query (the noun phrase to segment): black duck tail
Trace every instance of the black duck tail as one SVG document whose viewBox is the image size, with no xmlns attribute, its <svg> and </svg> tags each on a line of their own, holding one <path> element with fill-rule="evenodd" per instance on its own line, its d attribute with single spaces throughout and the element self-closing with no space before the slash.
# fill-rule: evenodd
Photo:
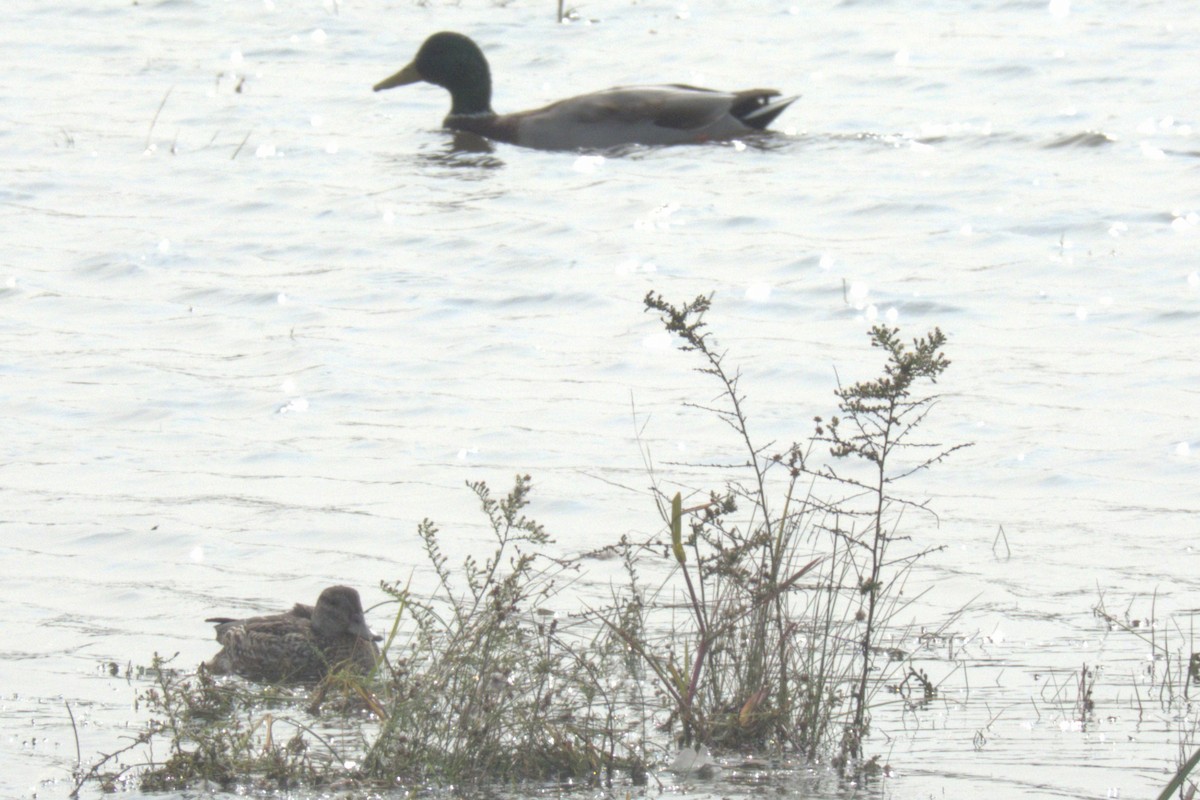
<svg viewBox="0 0 1200 800">
<path fill-rule="evenodd" d="M 791 104 L 798 99 L 799 95 L 780 98 L 779 92 L 772 90 L 748 90 L 739 93 L 731 110 L 732 115 L 747 126 L 759 130 L 764 130 Z"/>
</svg>

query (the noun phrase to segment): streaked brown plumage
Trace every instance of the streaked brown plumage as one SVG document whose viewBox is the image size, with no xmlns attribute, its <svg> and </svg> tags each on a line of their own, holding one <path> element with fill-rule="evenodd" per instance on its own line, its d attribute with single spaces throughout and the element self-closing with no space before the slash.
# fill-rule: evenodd
<svg viewBox="0 0 1200 800">
<path fill-rule="evenodd" d="M 374 668 L 380 654 L 375 643 L 379 638 L 367 626 L 357 590 L 344 586 L 334 586 L 323 590 L 314 607 L 297 603 L 289 613 L 240 619 L 218 617 L 205 620 L 216 624 L 216 639 L 223 647 L 208 663 L 208 667 L 214 674 L 236 674 L 247 679 L 266 683 L 315 682 L 345 665 L 365 674 Z"/>
<path fill-rule="evenodd" d="M 469 37 L 453 32 L 441 32 L 427 38 L 410 64 L 374 86 L 375 92 L 421 81 L 445 87 L 451 94 L 452 109 L 442 124 L 449 129 L 477 134 L 491 140 L 548 150 L 601 149 L 633 144 L 662 145 L 733 139 L 759 134 L 797 98 L 782 98 L 777 90 L 759 89 L 723 92 L 679 84 L 619 87 L 561 100 L 542 108 L 501 115 L 491 109 L 491 75 L 485 55 Z"/>
</svg>

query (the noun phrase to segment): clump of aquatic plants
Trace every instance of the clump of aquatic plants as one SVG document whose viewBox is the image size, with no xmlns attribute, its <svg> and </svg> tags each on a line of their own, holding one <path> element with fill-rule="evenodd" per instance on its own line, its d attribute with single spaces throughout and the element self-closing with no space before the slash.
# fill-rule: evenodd
<svg viewBox="0 0 1200 800">
<path fill-rule="evenodd" d="M 578 562 L 551 559 L 542 552 L 550 539 L 540 524 L 524 515 L 531 486 L 529 476 L 518 476 L 508 496 L 495 500 L 485 483 L 472 483 L 496 540 L 491 555 L 482 564 L 470 555 L 455 572 L 441 549 L 438 529 L 431 520 L 422 521 L 418 532 L 439 584 L 433 599 L 418 600 L 398 585 L 384 585 L 416 627 L 405 654 L 394 662 L 384 720 L 364 759 L 364 770 L 373 777 L 421 785 L 456 785 L 529 780 L 610 782 L 618 771 L 643 772 L 644 755 L 638 737 L 629 735 L 629 717 L 620 715 L 626 682 L 618 645 L 607 630 L 562 621 L 551 604 L 563 580 L 578 569 Z"/>
<path fill-rule="evenodd" d="M 331 690 L 350 690 L 339 694 L 342 700 L 364 695 L 362 676 L 332 674 L 313 694 L 296 688 L 261 686 L 215 678 L 203 664 L 193 673 L 171 668 L 165 660 L 156 655 L 151 666 L 141 671 L 151 679 L 151 686 L 140 693 L 136 704 L 151 713 L 150 721 L 128 746 L 104 756 L 88 770 L 77 769 L 75 792 L 87 781 L 94 781 L 108 792 L 127 784 L 132 774 L 142 791 L 172 791 L 200 785 L 225 790 L 241 787 L 275 790 L 303 786 L 320 786 L 354 772 L 346 769 L 345 755 L 355 747 L 337 741 L 336 731 L 317 731 L 297 701 L 308 701 L 310 713 Z M 129 761 L 131 755 L 145 751 L 146 761 Z"/>
<path fill-rule="evenodd" d="M 154 664 L 155 683 L 138 697 L 152 715 L 147 728 L 131 747 L 108 756 L 78 779 L 114 786 L 119 776 L 136 767 L 145 791 L 171 790 L 200 785 L 219 788 L 286 789 L 297 786 L 350 785 L 401 787 L 464 786 L 534 780 L 610 783 L 619 775 L 638 782 L 645 777 L 644 731 L 638 732 L 642 716 L 623 713 L 636 693 L 619 640 L 606 628 L 563 621 L 547 605 L 578 563 L 547 558 L 543 551 L 551 541 L 539 523 L 523 514 L 531 488 L 529 476 L 518 476 L 509 494 L 497 500 L 484 482 L 471 484 L 495 538 L 495 547 L 484 562 L 470 555 L 454 570 L 441 549 L 439 530 L 431 520 L 421 522 L 418 532 L 440 587 L 433 597 L 416 599 L 405 585 L 383 584 L 395 605 L 394 621 L 375 675 L 336 672 L 314 687 L 265 687 L 213 676 L 202 666 L 195 674 L 182 675 Z M 132 749 L 142 745 L 151 748 L 147 762 L 130 766 L 117 763 Z M 152 750 L 165 741 L 165 755 Z"/>
<path fill-rule="evenodd" d="M 186 788 L 199 781 L 217 788 L 230 789 L 249 779 L 256 787 L 279 789 L 324 782 L 324 763 L 314 760 L 308 743 L 317 735 L 287 709 L 271 710 L 275 694 L 230 682 L 218 682 L 202 664 L 194 676 L 176 680 L 159 670 L 158 685 L 145 693 L 144 698 L 160 722 L 159 734 L 167 743 L 167 757 L 142 773 L 140 784 L 143 791 L 166 791 Z"/>
<path fill-rule="evenodd" d="M 1105 624 L 1108 630 L 1135 638 L 1147 647 L 1149 658 L 1147 668 L 1130 676 L 1133 690 L 1132 707 L 1136 709 L 1139 720 L 1156 710 L 1172 723 L 1178 745 L 1176 772 L 1158 796 L 1159 800 L 1167 800 L 1172 797 L 1189 798 L 1196 796 L 1200 783 L 1193 774 L 1200 765 L 1200 718 L 1196 696 L 1200 691 L 1200 647 L 1195 640 L 1194 623 L 1195 612 L 1190 610 L 1164 620 L 1158 617 L 1156 592 L 1145 615 L 1131 613 L 1135 599 L 1122 611 L 1108 609 L 1102 592 L 1092 613 Z"/>
<path fill-rule="evenodd" d="M 901 592 L 909 569 L 929 551 L 913 544 L 903 514 L 925 507 L 896 497 L 895 483 L 941 460 L 954 449 L 913 441 L 935 398 L 922 393 L 947 367 L 940 330 L 906 344 L 892 328 L 874 327 L 869 336 L 886 357 L 881 377 L 836 389 L 837 413 L 816 423 L 805 441 L 780 448 L 759 445 L 751 433 L 739 373 L 729 370 L 705 327 L 706 296 L 678 307 L 651 293 L 644 303 L 700 362 L 699 371 L 719 385 L 718 405 L 704 407 L 733 430 L 742 457 L 722 468 L 720 486 L 686 496 L 655 481 L 653 495 L 664 523 L 661 535 L 637 543 L 626 537 L 604 549 L 621 554 L 628 581 L 601 607 L 578 607 L 563 595 L 587 561 L 551 557 L 549 535 L 527 512 L 532 480 L 521 474 L 502 498 L 482 482 L 470 484 L 494 538 L 488 555 L 450 564 L 436 523 L 425 519 L 417 531 L 437 583 L 434 592 L 418 594 L 408 584 L 384 583 L 395 613 L 380 665 L 372 675 L 335 674 L 315 688 L 258 687 L 200 672 L 183 676 L 158 668 L 153 686 L 140 695 L 152 718 L 132 744 L 77 776 L 109 786 L 136 768 L 144 790 L 170 790 L 199 785 L 232 788 L 357 785 L 408 789 L 567 781 L 587 785 L 640 784 L 677 749 L 771 753 L 836 764 L 845 775 L 865 775 L 873 768 L 864 751 L 878 691 L 930 698 L 937 686 L 895 643 L 905 636 L 895 623 L 909 601 Z M 145 763 L 124 767 L 121 761 L 137 748 L 149 752 Z"/>
<path fill-rule="evenodd" d="M 877 325 L 870 330 L 871 345 L 887 354 L 881 377 L 837 388 L 838 413 L 826 421 L 818 417 L 809 439 L 774 451 L 758 444 L 751 434 L 738 372 L 728 370 L 703 321 L 712 301 L 704 295 L 677 306 L 650 292 L 643 302 L 701 363 L 697 370 L 717 382 L 722 405 L 705 407 L 733 430 L 745 460 L 730 466 L 735 477 L 685 510 L 680 494 L 669 500 L 657 490 L 691 623 L 689 631 L 674 631 L 668 646 L 640 649 L 674 703 L 681 741 L 737 748 L 777 745 L 815 760 L 830 754 L 845 774 L 871 768 L 863 759 L 873 697 L 908 663 L 907 653 L 884 645 L 895 633 L 895 618 L 909 601 L 901 593 L 910 565 L 931 551 L 918 547 L 898 556 L 890 553 L 894 543 L 911 539 L 899 526 L 902 511 L 925 507 L 895 494 L 895 483 L 940 461 L 958 448 L 914 440 L 914 433 L 937 400 L 922 387 L 934 383 L 949 364 L 942 351 L 946 337 L 937 329 L 907 345 L 893 328 Z M 926 676 L 908 666 L 922 680 L 926 697 L 935 690 Z M 681 533 L 685 514 L 689 533 Z M 744 504 L 749 514 L 735 513 Z"/>
</svg>

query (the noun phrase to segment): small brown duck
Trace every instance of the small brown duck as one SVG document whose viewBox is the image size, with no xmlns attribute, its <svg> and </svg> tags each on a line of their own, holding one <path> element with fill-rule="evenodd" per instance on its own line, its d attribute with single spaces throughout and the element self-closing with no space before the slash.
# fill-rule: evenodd
<svg viewBox="0 0 1200 800">
<path fill-rule="evenodd" d="M 371 672 L 378 660 L 379 652 L 376 642 L 382 638 L 374 634 L 367 625 L 358 592 L 347 586 L 333 586 L 322 591 L 314 607 L 297 603 L 290 612 L 275 615 L 238 619 L 219 617 L 205 620 L 216 625 L 216 638 L 223 648 L 206 664 L 213 674 L 236 674 L 249 680 L 270 683 L 319 681 L 332 671 L 348 666 L 363 673 Z"/>
<path fill-rule="evenodd" d="M 668 145 L 740 138 L 760 133 L 797 98 L 782 98 L 777 90 L 757 89 L 723 92 L 680 84 L 620 87 L 564 99 L 542 108 L 501 115 L 491 109 L 491 80 L 488 62 L 479 47 L 469 37 L 453 32 L 439 32 L 426 39 L 411 64 L 372 87 L 376 92 L 421 81 L 444 87 L 451 93 L 452 107 L 443 123 L 445 128 L 477 134 L 491 140 L 547 150 L 604 149 L 624 145 Z"/>
</svg>

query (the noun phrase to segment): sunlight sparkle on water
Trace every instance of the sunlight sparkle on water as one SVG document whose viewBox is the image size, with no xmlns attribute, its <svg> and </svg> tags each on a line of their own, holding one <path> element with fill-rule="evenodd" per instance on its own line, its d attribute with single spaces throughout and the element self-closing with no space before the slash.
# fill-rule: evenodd
<svg viewBox="0 0 1200 800">
<path fill-rule="evenodd" d="M 1143 119 L 1136 128 L 1137 132 L 1142 135 L 1168 134 L 1169 135 L 1187 137 L 1191 136 L 1192 130 L 1191 126 L 1187 124 L 1177 124 L 1174 117 L 1169 115 L 1157 120 L 1151 117 Z"/>
<path fill-rule="evenodd" d="M 764 283 L 757 283 L 749 286 L 745 291 L 745 295 L 746 299 L 756 302 L 764 302 L 770 298 L 772 291 L 772 286 Z"/>
<path fill-rule="evenodd" d="M 669 332 L 661 331 L 644 337 L 641 342 L 643 348 L 652 351 L 666 351 L 671 349 L 673 344 L 673 337 Z"/>
<path fill-rule="evenodd" d="M 298 397 L 290 400 L 286 403 L 279 407 L 277 413 L 283 415 L 301 413 L 307 412 L 309 408 L 309 404 L 306 398 Z"/>
<path fill-rule="evenodd" d="M 1140 142 L 1140 149 L 1143 156 L 1154 160 L 1165 159 L 1166 156 L 1163 150 L 1147 142 Z"/>
<path fill-rule="evenodd" d="M 598 168 L 602 166 L 605 160 L 604 156 L 592 155 L 578 157 L 573 163 L 572 168 L 574 171 L 585 174 L 590 174 L 595 172 Z"/>
<path fill-rule="evenodd" d="M 870 291 L 869 286 L 866 282 L 856 281 L 851 284 L 848 289 L 846 298 L 848 303 L 856 309 L 861 310 L 866 306 L 866 299 Z"/>
<path fill-rule="evenodd" d="M 1177 457 L 1184 458 L 1188 458 L 1191 454 L 1190 443 L 1186 441 L 1180 441 L 1175 446 L 1174 453 Z"/>
<path fill-rule="evenodd" d="M 1200 215 L 1193 211 L 1187 213 L 1177 212 L 1173 212 L 1174 218 L 1171 223 L 1172 229 L 1178 232 L 1186 232 L 1200 224 Z"/>
</svg>

